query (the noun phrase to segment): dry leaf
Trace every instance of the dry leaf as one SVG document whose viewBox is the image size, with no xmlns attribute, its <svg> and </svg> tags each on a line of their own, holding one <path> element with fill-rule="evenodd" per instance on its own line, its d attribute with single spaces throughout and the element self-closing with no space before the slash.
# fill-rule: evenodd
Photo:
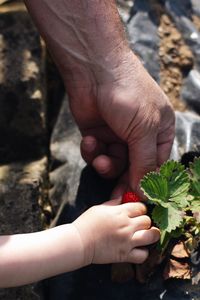
<svg viewBox="0 0 200 300">
<path fill-rule="evenodd" d="M 177 258 L 188 258 L 189 256 L 189 255 L 186 250 L 183 242 L 182 241 L 178 243 L 177 243 L 172 250 L 171 255 L 172 255 Z"/>
<path fill-rule="evenodd" d="M 190 267 L 188 263 L 184 262 L 177 261 L 173 259 L 170 259 L 166 265 L 164 272 L 164 279 L 166 280 L 170 278 L 188 279 L 191 279 L 191 271 Z"/>
</svg>

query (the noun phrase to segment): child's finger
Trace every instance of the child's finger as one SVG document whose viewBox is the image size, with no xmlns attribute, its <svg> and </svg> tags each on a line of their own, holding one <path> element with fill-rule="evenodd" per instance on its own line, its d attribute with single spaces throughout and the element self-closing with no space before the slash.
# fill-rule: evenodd
<svg viewBox="0 0 200 300">
<path fill-rule="evenodd" d="M 144 249 L 134 248 L 129 254 L 128 258 L 128 262 L 136 264 L 141 264 L 148 258 L 149 254 L 148 248 L 147 250 L 146 248 Z"/>
<path fill-rule="evenodd" d="M 148 230 L 144 230 L 136 231 L 133 235 L 132 239 L 133 243 L 133 247 L 140 247 L 145 246 L 156 243 L 160 238 L 160 232 L 158 228 L 152 227 L 152 228 Z"/>
<path fill-rule="evenodd" d="M 151 226 L 151 219 L 146 215 L 141 215 L 143 216 L 139 216 L 132 218 L 132 224 L 134 231 L 135 232 L 141 230 L 146 230 L 150 228 Z"/>
<path fill-rule="evenodd" d="M 127 215 L 131 218 L 134 218 L 138 216 L 145 215 L 147 211 L 147 210 L 146 206 L 142 203 L 140 202 L 136 202 L 138 203 L 130 203 L 122 204 L 122 208 L 126 211 Z"/>
<path fill-rule="evenodd" d="M 117 197 L 119 198 L 112 199 L 103 203 L 103 205 L 112 206 L 116 206 L 121 204 L 121 197 Z"/>
<path fill-rule="evenodd" d="M 123 195 L 127 190 L 129 185 L 128 184 L 128 172 L 127 172 L 123 174 L 120 178 L 117 184 L 117 185 L 113 190 L 111 195 L 111 199 L 121 198 L 121 200 Z"/>
</svg>

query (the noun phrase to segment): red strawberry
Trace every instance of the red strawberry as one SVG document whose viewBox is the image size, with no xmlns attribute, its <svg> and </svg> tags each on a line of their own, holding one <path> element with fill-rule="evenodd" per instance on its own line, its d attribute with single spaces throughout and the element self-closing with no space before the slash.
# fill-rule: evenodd
<svg viewBox="0 0 200 300">
<path fill-rule="evenodd" d="M 124 203 L 135 202 L 139 202 L 141 201 L 140 198 L 136 193 L 132 192 L 127 192 L 125 193 L 124 194 L 122 200 L 122 204 Z"/>
</svg>

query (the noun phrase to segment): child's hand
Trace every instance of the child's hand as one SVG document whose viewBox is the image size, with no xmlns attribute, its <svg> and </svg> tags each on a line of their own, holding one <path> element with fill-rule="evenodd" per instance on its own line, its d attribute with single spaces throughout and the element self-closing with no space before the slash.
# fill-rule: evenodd
<svg viewBox="0 0 200 300">
<path fill-rule="evenodd" d="M 121 202 L 118 200 L 113 200 L 100 205 L 94 206 L 89 209 L 76 220 L 72 224 L 78 229 L 84 250 L 84 266 L 93 263 L 100 264 L 121 262 L 142 263 L 148 258 L 148 249 L 143 247 L 154 243 L 159 240 L 160 234 L 159 230 L 155 227 L 151 227 L 151 220 L 148 216 L 144 215 L 146 212 L 146 207 L 141 203 L 129 203 L 118 205 Z"/>
</svg>

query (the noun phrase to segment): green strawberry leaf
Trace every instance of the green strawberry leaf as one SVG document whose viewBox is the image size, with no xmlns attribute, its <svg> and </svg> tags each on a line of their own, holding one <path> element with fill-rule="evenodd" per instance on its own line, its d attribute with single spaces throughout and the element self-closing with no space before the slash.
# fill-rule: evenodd
<svg viewBox="0 0 200 300">
<path fill-rule="evenodd" d="M 176 203 L 177 206 L 181 208 L 188 206 L 187 196 L 190 185 L 189 176 L 182 165 L 178 162 L 174 161 L 169 161 L 162 165 L 160 169 L 160 173 L 151 172 L 145 176 L 141 181 L 141 188 L 142 190 L 149 200 L 155 204 L 160 205 L 167 208 L 170 202 Z"/>
<path fill-rule="evenodd" d="M 162 165 L 160 169 L 160 174 L 167 179 L 169 191 L 170 191 L 170 196 L 169 201 L 176 202 L 179 207 L 186 207 L 188 204 L 186 197 L 190 187 L 189 175 L 188 174 L 184 168 L 184 166 L 180 163 L 176 161 L 168 161 Z"/>
<path fill-rule="evenodd" d="M 159 247 L 162 252 L 167 248 L 171 239 L 177 239 L 181 237 L 187 240 L 189 236 L 195 239 L 195 237 L 199 235 L 200 231 L 200 157 L 190 164 L 190 170 L 185 170 L 184 166 L 180 163 L 175 161 L 168 161 L 161 166 L 159 172 L 149 172 L 141 181 L 141 188 L 142 190 L 149 200 L 151 210 L 150 214 L 155 224 L 160 228 L 161 236 Z"/>
<path fill-rule="evenodd" d="M 191 204 L 190 209 L 194 212 L 200 212 L 200 199 L 196 199 L 192 201 Z"/>
<path fill-rule="evenodd" d="M 159 174 L 155 172 L 151 172 L 145 176 L 144 177 L 141 182 L 141 188 L 144 193 L 148 198 L 150 200 L 154 203 L 165 207 L 169 206 L 167 205 L 168 197 L 168 184 L 166 178 L 163 177 Z"/>
<path fill-rule="evenodd" d="M 181 211 L 171 205 L 167 208 L 159 206 L 155 206 L 154 211 L 153 209 L 152 216 L 153 220 L 158 227 L 159 227 L 161 232 L 160 241 L 160 247 L 163 251 L 166 247 L 170 239 L 173 238 L 173 232 L 174 232 L 179 229 L 180 226 L 183 221 L 183 216 Z"/>
<path fill-rule="evenodd" d="M 181 171 L 184 171 L 184 166 L 180 163 L 176 161 L 172 160 L 165 162 L 160 168 L 160 173 L 167 178 L 170 179 L 178 172 L 178 174 L 183 172 Z"/>
<path fill-rule="evenodd" d="M 157 226 L 159 226 L 160 230 L 163 231 L 170 232 L 174 230 L 178 227 L 179 227 L 181 223 L 183 220 L 184 215 L 182 211 L 179 210 L 171 205 L 167 208 L 166 208 L 158 206 L 155 207 L 152 213 L 152 217 Z"/>
</svg>

